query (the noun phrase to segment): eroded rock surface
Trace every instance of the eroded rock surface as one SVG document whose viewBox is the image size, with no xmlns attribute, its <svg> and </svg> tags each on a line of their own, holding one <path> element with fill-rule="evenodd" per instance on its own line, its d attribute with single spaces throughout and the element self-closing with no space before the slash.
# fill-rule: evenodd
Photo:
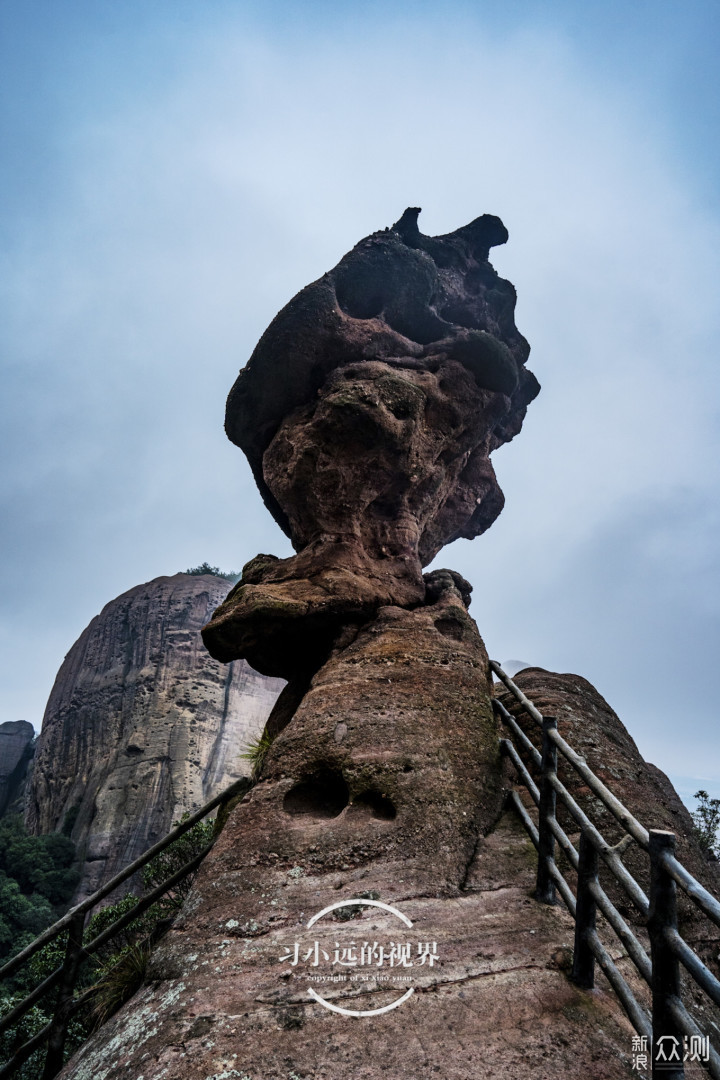
<svg viewBox="0 0 720 1080">
<path fill-rule="evenodd" d="M 519 822 L 507 813 L 483 840 L 469 866 L 464 889 L 455 897 L 395 896 L 395 904 L 413 921 L 413 929 L 399 932 L 396 918 L 368 906 L 346 921 L 327 919 L 306 930 L 307 917 L 327 898 L 329 903 L 354 891 L 345 873 L 329 878 L 285 875 L 268 892 L 255 894 L 278 919 L 268 927 L 241 920 L 227 880 L 219 887 L 229 902 L 205 921 L 205 936 L 200 942 L 188 926 L 173 948 L 155 957 L 149 984 L 81 1049 L 61 1074 L 61 1080 L 187 1080 L 223 1077 L 248 1080 L 372 1080 L 410 1078 L 414 1080 L 514 1080 L 527 1074 L 547 1080 L 568 1080 L 580 1067 L 599 1080 L 624 1080 L 631 1077 L 632 1028 L 600 975 L 595 991 L 580 991 L 568 978 L 573 938 L 572 920 L 563 908 L 540 905 L 530 897 L 535 871 L 534 850 Z M 394 1010 L 372 1016 L 339 1016 L 309 997 L 308 987 L 313 985 L 330 1004 L 358 1011 L 376 1009 L 406 993 L 406 982 L 320 983 L 307 978 L 332 969 L 326 964 L 280 962 L 296 941 L 316 941 L 332 958 L 337 947 L 400 938 L 415 944 L 434 941 L 438 958 L 432 966 L 392 969 L 412 981 L 413 995 Z M 193 918 L 214 900 L 206 879 L 203 891 L 195 894 Z M 240 909 L 244 910 L 242 878 L 235 879 Z"/>
<path fill-rule="evenodd" d="M 80 896 L 89 894 L 158 840 L 185 810 L 197 807 L 249 770 L 249 763 L 238 756 L 261 730 L 284 683 L 258 674 L 242 660 L 225 667 L 207 655 L 199 630 L 230 587 L 228 580 L 214 576 L 175 574 L 137 586 L 106 605 L 72 647 L 59 671 L 46 709 L 27 801 L 27 823 L 32 832 L 43 833 L 59 829 L 69 820 L 80 859 L 85 859 Z"/>
<path fill-rule="evenodd" d="M 84 1047 L 62 1074 L 68 1080 L 184 1080 L 223 1076 L 262 1080 L 416 1077 L 473 1080 L 479 1075 L 510 1080 L 529 1070 L 548 1079 L 570 1075 L 581 1053 L 598 1078 L 630 1076 L 631 1028 L 611 994 L 579 991 L 566 978 L 573 926 L 565 912 L 532 901 L 535 855 L 516 821 L 500 814 L 503 795 L 487 655 L 462 599 L 462 578 L 440 571 L 427 583 L 430 603 L 411 611 L 388 605 L 364 628 L 350 627 L 272 743 L 258 783 L 234 809 L 201 869 L 180 917 L 152 957 L 147 986 Z M 411 921 L 409 929 L 383 908 L 350 905 L 307 925 L 313 915 L 340 901 L 362 898 L 392 905 Z M 335 961 L 383 941 L 386 955 L 364 967 Z M 413 992 L 398 1008 L 368 1016 L 339 1015 L 312 997 L 313 988 L 332 1006 L 364 1013 L 390 1005 L 411 988 Z M 388 963 L 392 942 L 407 949 L 402 962 Z"/>
<path fill-rule="evenodd" d="M 410 606 L 424 601 L 422 569 L 450 540 L 482 534 L 500 514 L 504 500 L 490 461 L 490 453 L 519 432 L 528 405 L 540 388 L 524 366 L 530 347 L 514 325 L 515 290 L 488 262 L 489 247 L 506 242 L 507 233 L 498 218 L 486 214 L 448 236 L 428 237 L 418 232 L 416 208 L 410 210 L 392 227 L 365 238 L 331 271 L 301 291 L 271 323 L 228 396 L 226 432 L 246 453 L 266 504 L 299 553 L 286 561 L 258 555 L 202 634 L 209 651 L 223 661 L 245 656 L 258 670 L 292 679 L 301 664 L 322 662 L 334 633 L 345 622 L 363 623 L 382 605 Z"/>
</svg>

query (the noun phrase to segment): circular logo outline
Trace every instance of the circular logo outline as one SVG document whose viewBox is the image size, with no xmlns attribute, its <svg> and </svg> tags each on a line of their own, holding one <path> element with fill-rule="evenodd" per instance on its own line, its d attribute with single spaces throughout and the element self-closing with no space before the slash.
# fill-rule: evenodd
<svg viewBox="0 0 720 1080">
<path fill-rule="evenodd" d="M 339 908 L 356 905 L 374 906 L 385 910 L 397 917 L 409 927 L 413 925 L 411 920 L 396 908 L 381 901 L 363 898 L 355 898 L 339 901 L 325 908 L 311 918 L 306 925 L 309 929 L 323 916 Z M 347 1009 L 329 1002 L 320 995 L 310 986 L 307 991 L 319 1003 L 329 1010 L 344 1015 L 356 1017 L 378 1015 L 385 1013 L 396 1008 L 408 999 L 414 992 L 414 987 L 409 988 L 402 996 L 390 1004 L 377 1009 L 360 1011 Z"/>
</svg>

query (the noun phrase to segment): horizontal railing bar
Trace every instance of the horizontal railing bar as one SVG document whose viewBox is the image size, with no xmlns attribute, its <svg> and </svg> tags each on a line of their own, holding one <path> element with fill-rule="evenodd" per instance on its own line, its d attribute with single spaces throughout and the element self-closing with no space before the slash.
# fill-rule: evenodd
<svg viewBox="0 0 720 1080">
<path fill-rule="evenodd" d="M 556 819 L 549 820 L 549 826 L 569 860 L 575 869 L 577 869 L 578 859 L 578 853 Z M 539 842 L 539 833 L 532 820 L 527 814 L 520 798 L 516 791 L 511 791 L 511 797 L 516 809 L 520 806 L 528 822 L 524 822 L 526 829 L 530 832 L 530 825 L 535 832 L 530 834 L 536 844 Z M 560 876 L 564 882 L 561 874 Z"/>
<path fill-rule="evenodd" d="M 506 739 L 500 739 L 501 751 L 508 756 L 513 763 L 529 792 L 537 807 L 540 801 L 540 795 L 539 790 L 529 773 L 512 743 Z"/>
<path fill-rule="evenodd" d="M 30 1056 L 32 1052 L 48 1038 L 53 1023 L 51 1019 L 43 1028 L 17 1050 L 13 1056 L 0 1070 L 0 1080 L 10 1077 L 15 1070 Z M 68 1016 L 72 1016 L 96 994 L 96 987 L 94 986 L 85 990 L 83 994 L 72 1002 L 68 1009 Z"/>
<path fill-rule="evenodd" d="M 540 769 L 542 759 L 541 754 L 525 733 L 512 715 L 498 699 L 493 699 L 493 705 L 497 712 L 499 712 L 502 720 L 511 730 L 531 757 L 535 765 Z"/>
<path fill-rule="evenodd" d="M 556 819 L 552 819 L 548 824 L 556 838 L 573 869 L 577 871 L 579 863 L 579 855 L 577 850 L 574 846 L 565 832 L 559 824 Z"/>
<path fill-rule="evenodd" d="M 513 745 L 508 739 L 500 739 L 502 750 L 512 761 L 529 790 L 535 804 L 539 806 L 539 792 Z M 567 835 L 554 817 L 548 821 L 549 828 L 554 835 L 573 868 L 577 870 L 579 858 L 578 853 Z M 516 797 L 518 793 L 512 792 Z"/>
<path fill-rule="evenodd" d="M 535 847 L 539 848 L 539 831 L 528 814 L 517 791 L 513 790 L 509 794 L 510 800 L 514 806 Z M 556 884 L 571 914 L 575 917 L 576 902 L 573 893 L 553 861 L 548 869 Z"/>
<path fill-rule="evenodd" d="M 599 883 L 592 882 L 587 886 L 595 899 L 597 906 L 612 928 L 627 951 L 641 976 L 650 984 L 652 975 L 652 969 L 651 960 L 646 951 L 620 914 Z"/>
<path fill-rule="evenodd" d="M 668 1008 L 679 1029 L 687 1036 L 698 1036 L 703 1039 L 708 1038 L 691 1016 L 678 997 L 673 997 L 668 1003 Z M 720 1080 L 720 1057 L 708 1041 L 709 1051 L 709 1060 L 702 1063 L 714 1080 Z"/>
<path fill-rule="evenodd" d="M 549 872 L 555 883 L 573 919 L 576 917 L 576 900 L 574 895 L 554 861 L 549 865 Z"/>
<path fill-rule="evenodd" d="M 86 956 L 91 955 L 107 941 L 113 937 L 131 923 L 165 893 L 200 865 L 203 860 L 209 853 L 213 845 L 212 842 L 192 859 L 177 871 L 168 879 L 145 896 L 141 898 L 135 907 L 123 915 L 91 941 L 83 950 Z"/>
<path fill-rule="evenodd" d="M 511 790 L 509 794 L 510 801 L 511 801 L 534 845 L 537 848 L 539 844 L 539 834 L 537 828 L 527 812 L 517 791 Z"/>
<path fill-rule="evenodd" d="M 720 1006 L 720 983 L 717 979 L 700 959 L 675 928 L 666 928 L 665 936 L 672 950 L 697 983 L 708 995 L 716 1005 Z"/>
<path fill-rule="evenodd" d="M 649 850 L 649 833 L 622 803 L 618 800 L 589 767 L 586 762 L 557 732 L 553 732 L 551 737 L 564 757 L 571 763 L 593 792 L 604 804 L 623 827 L 644 850 Z"/>
<path fill-rule="evenodd" d="M 8 1013 L 0 1018 L 0 1033 L 10 1027 L 19 1019 L 39 1000 L 51 989 L 57 984 L 62 973 L 62 965 L 60 965 L 48 976 Z"/>
<path fill-rule="evenodd" d="M 83 957 L 89 957 L 108 940 L 115 936 L 128 925 L 136 920 L 138 916 L 200 864 L 212 848 L 212 842 L 196 856 L 148 894 L 140 899 L 136 905 L 109 926 L 82 949 Z M 36 988 L 7 1014 L 0 1019 L 0 1033 L 11 1026 L 21 1017 L 43 996 L 56 985 L 62 975 L 62 965 L 53 972 Z"/>
<path fill-rule="evenodd" d="M 0 1069 L 0 1080 L 4 1080 L 12 1075 L 49 1036 L 53 1023 L 52 1018 L 43 1028 L 29 1039 L 29 1040 L 16 1050 L 12 1058 L 7 1061 Z"/>
<path fill-rule="evenodd" d="M 544 718 L 535 706 L 516 685 L 496 661 L 490 660 L 490 667 L 498 676 L 534 720 L 542 727 Z"/>
<path fill-rule="evenodd" d="M 716 925 L 720 926 L 720 904 L 686 869 L 676 858 L 668 852 L 661 857 L 661 865 L 701 909 Z"/>
<path fill-rule="evenodd" d="M 560 751 L 574 767 L 592 790 L 601 800 L 624 828 L 647 851 L 649 843 L 649 833 L 631 813 L 602 782 L 589 767 L 586 761 L 556 732 L 552 732 L 551 737 Z M 495 661 L 490 661 L 491 668 L 501 679 L 506 686 L 536 722 L 542 725 L 543 721 L 542 715 L 510 678 Z"/>
<path fill-rule="evenodd" d="M 555 774 L 551 778 L 551 783 L 571 814 L 582 828 L 587 831 L 589 838 L 597 849 L 598 853 L 628 894 L 642 915 L 647 916 L 649 912 L 649 900 L 641 888 L 621 861 L 616 853 L 599 832 L 575 801 Z"/>
<path fill-rule="evenodd" d="M 639 1033 L 651 1039 L 652 1035 L 652 1025 L 649 1017 L 641 1007 L 630 988 L 599 938 L 596 930 L 588 932 L 587 940 L 600 966 L 620 1000 L 633 1025 Z"/>
<path fill-rule="evenodd" d="M 140 869 L 148 862 L 218 806 L 251 786 L 251 781 L 243 776 L 174 828 L 169 833 L 93 894 L 71 909 L 59 920 L 46 930 L 29 945 L 0 968 L 0 981 L 12 974 L 39 949 L 52 940 L 67 927 L 76 914 L 89 910 Z"/>
</svg>

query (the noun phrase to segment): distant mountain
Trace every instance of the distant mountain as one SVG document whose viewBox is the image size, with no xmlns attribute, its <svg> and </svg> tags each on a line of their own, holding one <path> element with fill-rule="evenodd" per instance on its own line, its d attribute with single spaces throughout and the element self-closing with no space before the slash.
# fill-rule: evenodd
<svg viewBox="0 0 720 1080">
<path fill-rule="evenodd" d="M 249 775 L 250 763 L 238 757 L 250 741 L 259 734 L 284 682 L 258 674 L 242 660 L 225 665 L 213 660 L 205 650 L 198 632 L 230 589 L 230 581 L 213 574 L 178 574 L 136 586 L 109 603 L 91 622 L 68 653 L 58 673 L 46 709 L 26 799 L 26 824 L 36 834 L 62 829 L 75 841 L 84 872 L 78 896 L 88 895 L 160 838 L 185 810 L 198 807 L 241 775 Z"/>
</svg>

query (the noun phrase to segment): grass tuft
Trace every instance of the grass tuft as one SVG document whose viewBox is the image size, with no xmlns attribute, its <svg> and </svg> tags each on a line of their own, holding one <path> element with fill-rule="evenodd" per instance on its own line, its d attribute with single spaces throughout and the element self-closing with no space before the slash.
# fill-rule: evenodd
<svg viewBox="0 0 720 1080">
<path fill-rule="evenodd" d="M 250 761 L 252 765 L 252 779 L 256 780 L 261 772 L 266 756 L 274 740 L 274 736 L 270 735 L 264 730 L 258 738 L 250 742 L 246 750 L 239 755 L 242 759 Z"/>
<path fill-rule="evenodd" d="M 126 948 L 115 963 L 106 967 L 102 977 L 93 988 L 95 992 L 91 1014 L 95 1027 L 100 1027 L 127 1001 L 139 990 L 144 981 L 151 949 L 150 941 L 146 940 L 131 945 Z"/>
</svg>

